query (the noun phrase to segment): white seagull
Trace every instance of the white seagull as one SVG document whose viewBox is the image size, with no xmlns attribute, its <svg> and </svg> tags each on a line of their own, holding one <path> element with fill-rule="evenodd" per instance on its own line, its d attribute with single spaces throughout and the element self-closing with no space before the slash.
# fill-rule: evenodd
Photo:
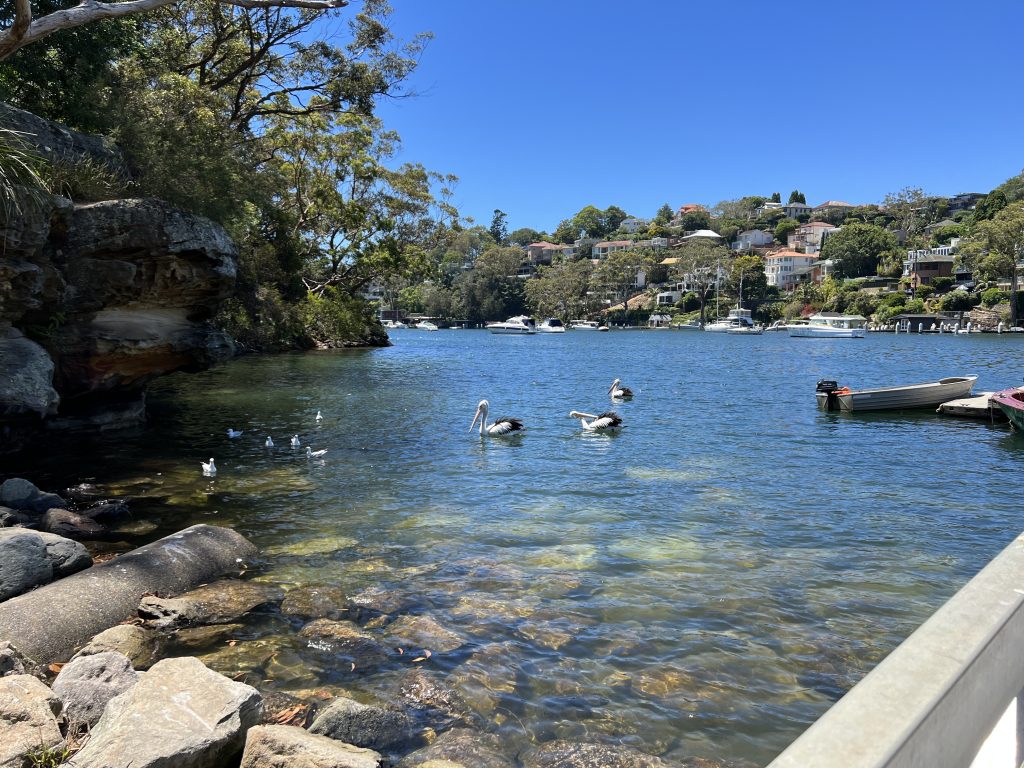
<svg viewBox="0 0 1024 768">
<path fill-rule="evenodd" d="M 318 409 L 315 419 L 316 422 L 319 423 L 323 421 L 323 417 L 320 411 Z"/>
<path fill-rule="evenodd" d="M 291 439 L 290 444 L 292 448 L 296 448 L 301 447 L 301 444 L 298 435 L 294 435 Z"/>
<path fill-rule="evenodd" d="M 227 434 L 228 438 L 235 438 L 240 437 L 244 432 L 240 430 L 235 430 L 231 428 L 227 428 Z"/>
<path fill-rule="evenodd" d="M 616 431 L 622 427 L 622 419 L 614 412 L 607 412 L 597 415 L 580 412 L 574 410 L 569 413 L 569 417 L 580 419 L 582 428 L 586 431 L 591 432 L 599 432 L 606 433 Z"/>
<path fill-rule="evenodd" d="M 211 457 L 208 462 L 201 462 L 202 468 L 202 474 L 205 476 L 209 476 L 211 477 L 216 475 L 217 471 L 213 457 Z"/>
<path fill-rule="evenodd" d="M 472 431 L 479 417 L 480 425 L 479 432 L 481 436 L 485 435 L 493 437 L 504 436 L 524 431 L 525 427 L 520 419 L 505 417 L 500 417 L 492 424 L 486 425 L 489 403 L 486 399 L 479 402 L 476 413 L 469 429 Z"/>
<path fill-rule="evenodd" d="M 630 388 L 621 386 L 620 379 L 616 378 L 612 383 L 608 391 L 610 395 L 613 399 L 631 399 L 633 396 L 633 392 Z"/>
<path fill-rule="evenodd" d="M 268 435 L 265 442 L 265 447 L 270 448 L 274 447 L 274 444 L 272 438 Z"/>
<path fill-rule="evenodd" d="M 308 445 L 306 448 L 306 455 L 307 459 L 322 457 L 327 453 L 327 449 L 321 449 L 314 452 Z"/>
</svg>

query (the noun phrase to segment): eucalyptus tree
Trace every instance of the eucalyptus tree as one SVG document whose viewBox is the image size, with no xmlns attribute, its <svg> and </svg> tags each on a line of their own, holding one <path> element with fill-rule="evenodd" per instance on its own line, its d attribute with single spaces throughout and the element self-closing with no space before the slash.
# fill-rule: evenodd
<svg viewBox="0 0 1024 768">
<path fill-rule="evenodd" d="M 525 286 L 526 297 L 530 307 L 537 315 L 545 317 L 556 317 L 564 321 L 585 316 L 593 308 L 590 294 L 590 277 L 594 267 L 590 260 L 560 262 L 547 267 L 541 267 L 537 277 L 528 281 Z"/>
<path fill-rule="evenodd" d="M 643 250 L 624 250 L 610 253 L 594 267 L 591 283 L 610 298 L 613 304 L 627 301 L 636 289 L 639 272 L 647 273 L 656 261 L 650 252 Z"/>
<path fill-rule="evenodd" d="M 732 254 L 726 247 L 716 244 L 712 239 L 698 238 L 686 242 L 670 255 L 676 259 L 671 271 L 675 280 L 681 282 L 696 295 L 700 302 L 700 322 L 702 327 L 706 321 L 706 307 L 708 299 L 720 282 L 724 264 L 727 267 Z"/>
</svg>

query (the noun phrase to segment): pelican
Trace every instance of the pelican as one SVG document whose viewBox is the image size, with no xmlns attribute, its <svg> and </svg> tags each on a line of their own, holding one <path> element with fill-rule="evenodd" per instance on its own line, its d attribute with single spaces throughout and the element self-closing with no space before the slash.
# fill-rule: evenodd
<svg viewBox="0 0 1024 768">
<path fill-rule="evenodd" d="M 235 430 L 231 428 L 227 428 L 227 435 L 229 439 L 239 437 L 244 433 L 240 430 Z"/>
<path fill-rule="evenodd" d="M 308 445 L 306 448 L 306 455 L 307 459 L 322 457 L 327 453 L 327 449 L 321 449 L 314 452 Z"/>
<path fill-rule="evenodd" d="M 211 457 L 208 462 L 201 462 L 203 475 L 211 477 L 216 475 L 217 471 L 213 457 Z"/>
<path fill-rule="evenodd" d="M 480 401 L 469 430 L 472 431 L 479 417 L 480 425 L 479 432 L 481 436 L 485 435 L 493 437 L 505 436 L 523 431 L 525 428 L 521 420 L 507 417 L 500 417 L 492 424 L 486 425 L 489 403 L 486 399 Z"/>
<path fill-rule="evenodd" d="M 268 435 L 265 442 L 265 447 L 270 448 L 274 447 L 274 444 L 272 438 Z"/>
<path fill-rule="evenodd" d="M 633 396 L 633 391 L 627 387 L 620 386 L 620 379 L 616 378 L 612 383 L 608 391 L 612 399 L 631 399 Z"/>
<path fill-rule="evenodd" d="M 318 410 L 316 415 L 315 420 L 318 424 L 322 422 L 323 421 L 323 417 L 320 411 L 321 410 Z"/>
<path fill-rule="evenodd" d="M 616 431 L 622 427 L 622 419 L 614 412 L 605 412 L 599 415 L 595 415 L 576 411 L 569 412 L 569 417 L 580 419 L 582 427 L 585 431 L 607 433 Z"/>
<path fill-rule="evenodd" d="M 298 435 L 294 435 L 291 439 L 290 444 L 292 448 L 297 448 L 301 447 L 301 444 Z"/>
</svg>

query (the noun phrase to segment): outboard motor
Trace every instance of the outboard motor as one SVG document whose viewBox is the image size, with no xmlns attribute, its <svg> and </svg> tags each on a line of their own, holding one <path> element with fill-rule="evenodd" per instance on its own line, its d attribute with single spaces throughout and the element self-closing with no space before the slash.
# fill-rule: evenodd
<svg viewBox="0 0 1024 768">
<path fill-rule="evenodd" d="M 839 410 L 839 406 L 838 399 L 834 392 L 840 389 L 837 381 L 821 379 L 817 382 L 816 389 L 816 393 L 821 393 L 825 394 L 824 410 L 828 411 Z"/>
</svg>

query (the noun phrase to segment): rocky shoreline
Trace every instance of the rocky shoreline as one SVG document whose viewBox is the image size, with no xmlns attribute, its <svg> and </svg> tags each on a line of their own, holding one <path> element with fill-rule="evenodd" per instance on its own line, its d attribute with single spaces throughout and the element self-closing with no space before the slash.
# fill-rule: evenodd
<svg viewBox="0 0 1024 768">
<path fill-rule="evenodd" d="M 245 579 L 246 562 L 256 551 L 233 531 L 214 541 L 226 551 L 216 570 L 229 573 L 180 592 L 165 567 L 150 567 L 166 549 L 188 564 L 190 550 L 206 540 L 189 540 L 186 531 L 95 565 L 82 542 L 107 535 L 104 523 L 129 513 L 122 502 L 92 501 L 76 513 L 62 497 L 41 491 L 27 481 L 12 477 L 0 489 L 0 573 L 0 768 L 162 766 L 172 761 L 188 768 L 210 768 L 237 764 L 250 768 L 295 766 L 373 768 L 660 768 L 674 765 L 710 768 L 726 764 L 693 757 L 672 762 L 620 745 L 559 740 L 546 742 L 511 757 L 460 693 L 431 669 L 431 660 L 462 650 L 467 640 L 427 616 L 408 613 L 401 600 L 381 588 L 350 595 L 337 588 L 290 588 Z M 214 670 L 232 668 L 229 659 L 247 642 L 236 637 L 240 619 L 256 612 L 280 614 L 300 627 L 297 636 L 343 676 L 392 669 L 391 684 L 369 696 L 334 686 L 283 691 L 256 689 L 243 668 L 233 678 Z M 82 624 L 82 614 L 96 614 L 86 598 L 91 590 L 104 594 L 103 630 L 67 645 L 67 654 L 48 641 L 36 646 L 23 625 L 37 621 L 47 626 L 47 637 L 67 635 L 66 625 Z M 133 589 L 131 607 L 121 608 L 102 580 L 116 574 Z M 58 602 L 60 590 L 77 594 L 78 603 L 47 616 L 35 607 Z M 209 574 L 213 557 L 201 555 L 178 571 Z M 139 576 L 132 558 L 149 557 Z M 19 646 L 18 638 L 36 649 L 35 656 Z M 20 605 L 22 613 L 12 625 L 10 616 Z"/>
</svg>

